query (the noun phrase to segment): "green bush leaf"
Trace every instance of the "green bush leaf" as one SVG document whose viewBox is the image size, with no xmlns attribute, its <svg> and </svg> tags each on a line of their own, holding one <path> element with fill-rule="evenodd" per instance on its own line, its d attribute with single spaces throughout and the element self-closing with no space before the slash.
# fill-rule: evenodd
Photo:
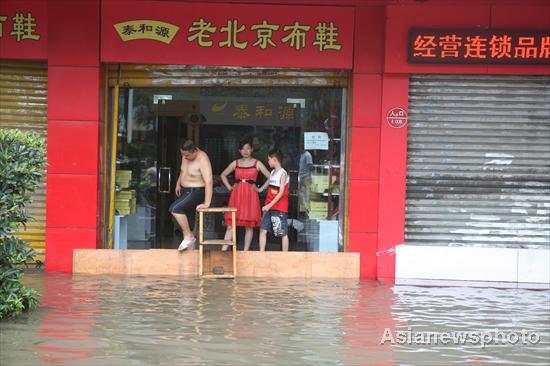
<svg viewBox="0 0 550 366">
<path fill-rule="evenodd" d="M 8 129 L 0 129 L 0 272 L 0 318 L 14 317 L 26 310 L 34 309 L 38 303 L 38 295 L 36 291 L 25 287 L 20 283 L 23 272 L 21 265 L 33 259 L 34 252 L 27 243 L 11 234 L 31 219 L 25 211 L 25 205 L 31 202 L 31 194 L 38 186 L 45 169 L 45 140 L 37 134 Z"/>
</svg>

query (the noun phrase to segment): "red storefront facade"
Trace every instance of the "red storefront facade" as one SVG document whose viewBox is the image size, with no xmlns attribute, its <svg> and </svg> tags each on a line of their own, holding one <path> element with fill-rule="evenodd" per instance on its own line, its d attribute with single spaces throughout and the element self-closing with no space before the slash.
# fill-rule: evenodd
<svg viewBox="0 0 550 366">
<path fill-rule="evenodd" d="M 550 8 L 545 1 L 464 1 L 457 5 L 457 1 L 304 1 L 300 7 L 289 1 L 242 2 L 214 1 L 208 3 L 169 1 L 118 2 L 106 0 L 53 1 L 4 1 L 0 6 L 0 15 L 11 19 L 16 13 L 30 13 L 38 21 L 33 33 L 41 35 L 39 40 L 18 40 L 9 34 L 12 24 L 6 20 L 0 42 L 0 59 L 48 60 L 48 155 L 46 229 L 46 270 L 71 272 L 72 268 L 72 249 L 102 247 L 101 191 L 103 187 L 101 137 L 104 126 L 104 63 L 148 63 L 243 66 L 256 66 L 348 69 L 351 74 L 350 86 L 348 166 L 346 180 L 349 201 L 345 236 L 348 251 L 361 253 L 361 278 L 393 281 L 395 274 L 395 246 L 404 243 L 407 149 L 407 127 L 396 128 L 388 123 L 387 114 L 396 107 L 407 111 L 409 96 L 409 75 L 414 74 L 478 74 L 549 75 L 548 65 L 442 64 L 410 64 L 407 58 L 409 48 L 408 37 L 410 28 L 461 29 L 550 30 Z M 123 18 L 140 20 L 140 14 L 172 24 L 182 6 L 196 11 L 193 17 L 219 16 L 223 24 L 232 12 L 243 23 L 259 9 L 258 4 L 266 7 L 262 10 L 290 24 L 293 12 L 311 20 L 324 17 L 334 7 L 334 15 L 339 21 L 342 52 L 320 60 L 317 53 L 304 53 L 298 58 L 285 51 L 264 60 L 260 51 L 250 55 L 231 48 L 222 58 L 223 50 L 197 52 L 184 48 L 173 54 L 159 52 L 162 46 L 158 41 L 151 49 L 136 47 L 133 53 L 125 52 L 109 41 L 108 31 L 115 35 L 110 25 Z"/>
</svg>

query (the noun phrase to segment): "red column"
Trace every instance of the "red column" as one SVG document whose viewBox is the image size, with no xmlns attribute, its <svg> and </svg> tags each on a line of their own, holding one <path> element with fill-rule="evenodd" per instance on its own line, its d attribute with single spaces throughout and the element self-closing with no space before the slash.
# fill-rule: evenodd
<svg viewBox="0 0 550 366">
<path fill-rule="evenodd" d="M 375 279 L 377 275 L 378 219 L 379 201 L 378 197 L 379 185 L 380 118 L 381 97 L 384 44 L 385 7 L 356 7 L 355 19 L 354 66 L 351 93 L 352 104 L 351 125 L 351 133 L 349 202 L 349 226 L 348 251 L 361 253 L 360 272 L 361 278 Z"/>
<path fill-rule="evenodd" d="M 72 251 L 76 248 L 95 248 L 98 217 L 98 136 L 100 72 L 99 65 L 99 47 L 100 5 L 99 0 L 88 0 L 80 1 L 61 0 L 48 2 L 48 153 L 46 219 L 46 270 L 72 272 Z"/>
<path fill-rule="evenodd" d="M 387 112 L 396 107 L 408 110 L 408 74 L 385 74 L 383 79 L 382 96 L 380 156 L 380 181 L 379 200 L 380 206 L 378 228 L 379 233 L 378 250 L 379 254 L 377 264 L 377 279 L 384 281 L 393 281 L 395 277 L 395 252 L 393 248 L 397 245 L 403 244 L 404 240 L 406 179 L 407 151 L 407 127 L 397 128 L 391 127 L 386 118 Z"/>
</svg>

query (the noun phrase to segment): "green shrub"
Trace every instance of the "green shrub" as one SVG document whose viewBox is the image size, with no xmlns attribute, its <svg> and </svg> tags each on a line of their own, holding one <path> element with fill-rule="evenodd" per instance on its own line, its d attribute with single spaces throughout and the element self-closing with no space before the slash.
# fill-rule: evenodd
<svg viewBox="0 0 550 366">
<path fill-rule="evenodd" d="M 0 129 L 0 318 L 15 317 L 23 311 L 35 308 L 38 303 L 38 295 L 35 290 L 27 288 L 20 283 L 23 273 L 22 264 L 32 260 L 34 252 L 27 244 L 12 234 L 21 226 L 24 226 L 29 219 L 24 208 L 31 200 L 31 194 L 37 187 L 44 172 L 45 164 L 45 146 L 44 139 L 35 133 L 28 133 L 17 130 Z"/>
</svg>

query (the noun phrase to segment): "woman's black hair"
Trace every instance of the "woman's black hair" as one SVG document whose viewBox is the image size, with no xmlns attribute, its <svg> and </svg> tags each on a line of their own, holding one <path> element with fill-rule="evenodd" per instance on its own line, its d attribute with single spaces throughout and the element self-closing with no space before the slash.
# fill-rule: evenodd
<svg viewBox="0 0 550 366">
<path fill-rule="evenodd" d="M 268 153 L 268 157 L 273 157 L 277 159 L 282 165 L 283 161 L 283 153 L 278 149 L 270 149 Z"/>
<path fill-rule="evenodd" d="M 244 146 L 248 144 L 252 149 L 252 142 L 249 138 L 245 138 L 240 141 L 238 147 L 239 145 L 239 150 L 241 150 L 245 147 Z"/>
</svg>

